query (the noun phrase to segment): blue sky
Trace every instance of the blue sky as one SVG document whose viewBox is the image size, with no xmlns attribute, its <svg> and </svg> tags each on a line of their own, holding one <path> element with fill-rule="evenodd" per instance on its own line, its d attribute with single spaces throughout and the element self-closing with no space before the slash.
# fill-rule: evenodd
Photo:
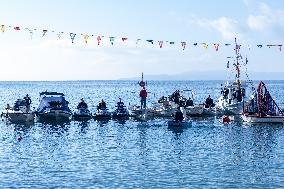
<svg viewBox="0 0 284 189">
<path fill-rule="evenodd" d="M 147 74 L 177 74 L 187 72 L 195 72 L 226 69 L 226 57 L 233 54 L 232 47 L 223 47 L 223 43 L 233 43 L 234 36 L 238 38 L 239 42 L 243 45 L 242 49 L 243 55 L 247 55 L 249 59 L 249 71 L 265 72 L 263 71 L 276 72 L 283 71 L 283 51 L 280 52 L 277 48 L 257 48 L 256 44 L 284 44 L 284 2 L 275 0 L 267 1 L 246 0 L 232 1 L 221 0 L 217 1 L 202 0 L 198 1 L 180 0 L 176 1 L 164 0 L 92 0 L 63 0 L 59 1 L 53 0 L 45 1 L 27 0 L 23 1 L 17 0 L 1 0 L 0 24 L 33 28 L 78 33 L 72 45 L 69 34 L 63 35 L 61 39 L 57 38 L 56 33 L 48 33 L 43 38 L 41 31 L 35 31 L 32 40 L 27 31 L 16 32 L 11 29 L 0 35 L 0 45 L 2 69 L 0 75 L 0 80 L 71 80 L 114 79 L 137 76 L 143 71 Z M 110 45 L 108 39 L 103 39 L 101 44 L 98 48 L 95 36 L 85 44 L 80 33 L 97 35 L 112 36 L 117 37 L 114 46 Z M 165 45 L 161 50 L 156 42 L 153 46 L 145 42 L 146 39 L 176 41 L 174 46 Z M 196 42 L 201 43 L 205 42 L 209 44 L 209 48 L 205 51 L 200 44 L 197 48 L 191 45 Z M 218 53 L 213 48 L 212 43 L 221 43 Z M 180 44 L 181 41 L 187 41 L 187 48 L 183 51 Z M 134 44 L 137 38 L 143 39 L 138 47 Z M 130 38 L 126 43 L 121 43 L 120 37 Z M 251 49 L 246 48 L 250 45 Z"/>
</svg>

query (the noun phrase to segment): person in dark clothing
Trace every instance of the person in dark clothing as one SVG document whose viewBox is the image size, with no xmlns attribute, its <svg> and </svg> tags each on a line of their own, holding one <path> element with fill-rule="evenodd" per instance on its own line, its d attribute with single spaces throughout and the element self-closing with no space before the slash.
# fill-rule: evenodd
<svg viewBox="0 0 284 189">
<path fill-rule="evenodd" d="M 214 107 L 215 103 L 214 105 L 213 100 L 210 95 L 209 95 L 205 102 L 205 108 L 209 108 Z"/>
<path fill-rule="evenodd" d="M 82 98 L 80 103 L 78 104 L 77 109 L 84 108 L 88 108 L 88 106 L 84 100 L 83 98 Z"/>
<path fill-rule="evenodd" d="M 186 102 L 186 107 L 195 105 L 193 104 L 193 100 L 189 97 L 189 98 Z"/>
<path fill-rule="evenodd" d="M 144 108 L 145 109 L 146 108 L 146 104 L 147 92 L 145 88 L 146 87 L 142 87 L 142 88 L 139 95 L 141 99 L 141 109 Z"/>
<path fill-rule="evenodd" d="M 225 85 L 224 90 L 224 98 L 227 99 L 228 98 L 229 90 Z"/>
<path fill-rule="evenodd" d="M 124 105 L 124 104 L 121 100 L 121 98 L 119 98 L 119 102 L 117 102 L 117 107 L 123 107 Z"/>
<path fill-rule="evenodd" d="M 99 109 L 106 109 L 106 104 L 104 100 L 102 99 L 98 106 L 96 107 Z"/>
<path fill-rule="evenodd" d="M 237 90 L 236 91 L 236 97 L 238 102 L 241 102 L 243 97 L 242 94 L 241 90 L 239 89 Z"/>
<path fill-rule="evenodd" d="M 24 97 L 24 98 L 27 109 L 27 113 L 30 109 L 30 106 L 32 101 L 31 100 L 31 99 L 28 94 Z"/>
<path fill-rule="evenodd" d="M 182 112 L 181 111 L 179 107 L 175 113 L 174 118 L 175 121 L 183 121 L 184 117 Z"/>
</svg>

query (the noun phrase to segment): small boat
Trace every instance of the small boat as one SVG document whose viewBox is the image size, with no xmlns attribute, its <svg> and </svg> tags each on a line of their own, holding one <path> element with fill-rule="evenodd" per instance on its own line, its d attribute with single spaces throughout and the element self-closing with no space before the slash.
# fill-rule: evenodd
<svg viewBox="0 0 284 189">
<path fill-rule="evenodd" d="M 5 111 L 6 112 L 3 112 L 1 116 L 7 118 L 10 122 L 15 123 L 22 123 L 33 122 L 34 120 L 35 115 L 33 111 L 30 110 L 29 106 L 26 102 L 26 100 L 22 99 L 17 99 L 12 108 L 7 107 Z"/>
<path fill-rule="evenodd" d="M 129 111 L 128 110 L 124 104 L 121 100 L 120 98 L 119 102 L 117 102 L 116 108 L 114 112 L 112 113 L 112 117 L 115 118 L 127 118 L 131 115 L 129 115 Z"/>
<path fill-rule="evenodd" d="M 168 121 L 168 127 L 187 127 L 192 125 L 192 122 L 191 121 L 187 119 L 186 114 L 186 112 L 184 108 L 177 108 L 177 112 L 176 110 L 174 117 L 175 115 L 175 118 L 171 120 Z M 179 117 L 181 118 L 177 118 L 177 116 Z M 179 115 L 176 114 L 180 113 L 179 114 Z"/>
<path fill-rule="evenodd" d="M 187 121 L 183 120 L 184 121 L 169 120 L 168 123 L 168 127 L 188 127 L 192 125 L 192 122 L 191 121 Z"/>
<path fill-rule="evenodd" d="M 53 92 L 44 92 L 40 93 L 40 102 L 39 106 L 36 111 L 36 115 L 38 116 L 40 120 L 57 120 L 55 121 L 64 120 L 69 120 L 72 114 L 72 113 L 68 106 L 69 102 L 67 101 L 66 100 L 63 93 Z"/>
<path fill-rule="evenodd" d="M 85 120 L 93 118 L 92 117 L 92 113 L 87 109 L 89 108 L 80 108 L 76 110 L 73 114 L 73 119 L 76 120 Z"/>
<path fill-rule="evenodd" d="M 251 97 L 251 100 L 244 106 L 244 110 L 241 117 L 242 117 L 243 121 L 251 123 L 284 123 L 284 115 L 282 110 L 281 110 L 273 99 L 262 80 L 259 84 L 257 89 Z"/>
</svg>

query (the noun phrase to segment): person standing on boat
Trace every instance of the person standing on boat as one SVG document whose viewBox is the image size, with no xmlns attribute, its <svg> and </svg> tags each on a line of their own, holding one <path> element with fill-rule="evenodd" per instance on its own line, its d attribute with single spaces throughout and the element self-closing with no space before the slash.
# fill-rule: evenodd
<svg viewBox="0 0 284 189">
<path fill-rule="evenodd" d="M 142 87 L 141 91 L 140 91 L 141 105 L 141 109 L 144 108 L 145 109 L 146 108 L 146 104 L 147 92 L 145 88 L 146 87 Z"/>
<path fill-rule="evenodd" d="M 24 98 L 27 109 L 27 112 L 31 111 L 30 110 L 30 106 L 32 101 L 31 100 L 31 99 L 28 94 L 24 97 Z"/>
</svg>

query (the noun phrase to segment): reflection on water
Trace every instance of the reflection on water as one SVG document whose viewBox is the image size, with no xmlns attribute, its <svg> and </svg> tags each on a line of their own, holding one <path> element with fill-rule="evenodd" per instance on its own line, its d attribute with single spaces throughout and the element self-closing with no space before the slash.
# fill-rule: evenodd
<svg viewBox="0 0 284 189">
<path fill-rule="evenodd" d="M 192 117 L 192 126 L 184 128 L 170 128 L 166 122 L 170 119 L 157 118 L 146 121 L 140 120 L 98 120 L 58 122 L 36 122 L 29 125 L 23 124 L 13 124 L 4 121 L 0 122 L 0 187 L 5 188 L 213 188 L 281 188 L 284 184 L 284 143 L 284 125 L 250 124 L 243 123 L 237 115 L 230 124 L 223 124 L 221 117 Z M 95 111 L 96 107 L 91 105 L 98 103 L 103 93 L 108 102 L 110 109 L 115 107 L 116 101 L 110 99 L 117 99 L 119 94 L 123 99 L 129 99 L 131 103 L 140 101 L 124 91 L 138 90 L 136 84 L 122 81 L 87 81 L 85 82 L 59 82 L 36 82 L 32 84 L 23 86 L 15 82 L 13 87 L 9 86 L 10 90 L 7 95 L 4 90 L 0 91 L 2 98 L 0 104 L 4 107 L 7 102 L 14 101 L 17 97 L 32 91 L 32 99 L 36 99 L 40 91 L 47 88 L 66 93 L 66 97 L 70 102 L 70 106 L 74 109 L 80 96 L 87 99 L 91 111 Z M 190 88 L 195 88 L 198 95 L 196 99 L 202 101 L 208 88 L 214 90 L 215 82 L 177 82 L 170 83 L 152 82 L 149 91 L 157 91 L 157 96 L 173 91 L 177 87 L 182 87 L 186 85 Z M 1 84 L 0 88 L 5 89 L 6 85 Z M 277 90 L 272 84 L 272 92 Z M 277 92 L 283 96 L 283 90 Z M 111 93 L 118 89 L 118 93 Z M 151 94 L 148 99 L 153 100 Z M 18 140 L 21 135 L 22 139 Z"/>
</svg>

